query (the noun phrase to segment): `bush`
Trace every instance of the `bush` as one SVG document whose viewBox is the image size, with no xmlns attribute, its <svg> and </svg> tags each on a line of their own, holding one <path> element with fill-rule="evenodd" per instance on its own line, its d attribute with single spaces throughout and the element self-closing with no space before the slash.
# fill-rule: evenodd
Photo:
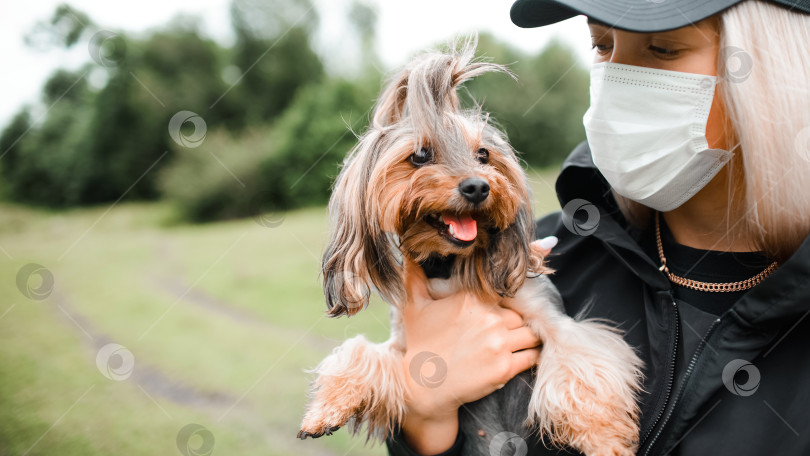
<svg viewBox="0 0 810 456">
<path fill-rule="evenodd" d="M 339 80 L 331 80 L 320 85 L 307 87 L 297 95 L 290 106 L 273 126 L 249 129 L 238 136 L 233 136 L 223 129 L 209 133 L 200 147 L 189 150 L 178 146 L 172 148 L 175 155 L 159 177 L 162 194 L 179 206 L 181 213 L 195 222 L 256 215 L 263 212 L 323 203 L 328 200 L 332 182 L 344 157 L 357 141 L 351 129 L 360 130 L 365 129 L 372 100 L 366 88 L 377 84 L 362 84 Z"/>
<path fill-rule="evenodd" d="M 90 132 L 92 109 L 82 101 L 93 98 L 80 74 L 59 70 L 45 84 L 44 101 L 53 105 L 41 125 L 32 124 L 27 109 L 19 112 L 0 136 L 0 153 L 4 153 L 2 172 L 7 197 L 20 201 L 56 207 L 74 204 L 79 200 L 77 184 L 77 176 Z M 52 102 L 62 94 L 58 103 Z"/>
<path fill-rule="evenodd" d="M 277 209 L 282 209 L 323 203 L 328 200 L 331 185 L 339 170 L 339 165 L 358 140 L 353 133 L 365 131 L 379 83 L 353 82 L 342 80 L 332 80 L 323 84 L 302 90 L 282 116 L 276 126 L 278 137 L 277 153 L 265 160 L 261 165 L 262 183 L 268 204 Z"/>
<path fill-rule="evenodd" d="M 261 182 L 260 164 L 274 154 L 273 133 L 268 127 L 246 129 L 237 136 L 222 128 L 208 133 L 198 148 L 184 148 L 178 145 L 172 146 L 174 157 L 159 174 L 158 185 L 164 197 L 175 204 L 184 218 L 198 222 L 232 218 L 256 214 L 261 207 Z"/>
<path fill-rule="evenodd" d="M 108 59 L 88 64 L 76 72 L 60 70 L 52 75 L 42 89 L 42 105 L 48 107 L 43 120 L 33 126 L 22 112 L 0 136 L 0 144 L 6 144 L 2 172 L 6 187 L 3 192 L 14 200 L 50 206 L 66 206 L 116 201 L 120 199 L 154 199 L 160 195 L 155 178 L 177 150 L 167 134 L 168 121 L 179 111 L 190 111 L 202 114 L 209 127 L 226 128 L 235 133 L 251 125 L 267 125 L 286 108 L 300 88 L 323 79 L 323 68 L 319 58 L 309 45 L 310 28 L 299 27 L 277 36 L 253 36 L 237 29 L 237 43 L 231 48 L 225 48 L 201 35 L 197 19 L 180 16 L 164 27 L 136 38 L 115 33 L 114 59 L 109 55 L 110 45 L 100 55 Z M 60 46 L 71 47 L 86 39 L 102 48 L 90 35 L 96 28 L 92 26 L 65 29 L 61 17 L 87 17 L 66 6 L 59 6 L 52 22 L 39 24 L 37 34 Z M 98 71 L 100 64 L 107 75 L 106 85 L 98 90 L 88 86 L 85 77 L 92 70 Z M 274 18 L 283 2 L 262 5 L 268 20 Z M 211 200 L 208 205 L 212 214 L 222 214 L 221 204 Z M 226 83 L 223 77 L 227 69 L 240 77 Z M 191 212 L 202 214 L 210 212 L 195 206 Z M 236 153 L 235 160 L 248 159 Z M 194 159 L 186 157 L 179 160 L 184 163 Z M 295 4 L 303 0 L 284 0 Z"/>
</svg>

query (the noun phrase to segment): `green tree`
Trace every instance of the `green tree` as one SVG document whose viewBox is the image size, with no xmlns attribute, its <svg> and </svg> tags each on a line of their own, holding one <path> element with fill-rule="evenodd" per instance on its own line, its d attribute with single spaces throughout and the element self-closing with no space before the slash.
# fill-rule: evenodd
<svg viewBox="0 0 810 456">
<path fill-rule="evenodd" d="M 174 203 L 183 218 L 196 222 L 216 220 L 255 215 L 264 204 L 260 190 L 265 176 L 261 173 L 260 164 L 274 154 L 276 139 L 273 131 L 265 127 L 249 127 L 235 134 L 223 128 L 212 130 L 198 148 L 190 149 L 176 145 L 172 145 L 174 155 L 171 162 L 159 173 L 159 187 L 163 195 Z"/>
<path fill-rule="evenodd" d="M 357 141 L 354 132 L 362 132 L 368 124 L 370 111 L 378 84 L 371 85 L 342 80 L 333 80 L 323 84 L 302 90 L 277 123 L 278 141 L 276 153 L 261 164 L 261 173 L 265 178 L 263 191 L 272 207 L 283 209 L 327 202 L 331 185 L 344 158 Z"/>
<path fill-rule="evenodd" d="M 46 82 L 43 92 L 43 102 L 51 107 L 41 126 L 33 129 L 26 111 L 19 113 L 2 135 L 0 142 L 6 154 L 2 157 L 3 173 L 9 196 L 17 200 L 54 206 L 63 206 L 71 203 L 73 186 L 77 160 L 84 150 L 84 138 L 89 134 L 88 129 L 91 110 L 84 102 L 91 97 L 82 73 L 59 70 Z"/>
<path fill-rule="evenodd" d="M 299 88 L 320 81 L 324 76 L 324 69 L 319 57 L 311 48 L 310 37 L 317 23 L 317 13 L 309 0 L 276 0 L 272 2 L 257 2 L 249 0 L 233 0 L 231 7 L 231 22 L 236 35 L 236 42 L 233 49 L 233 64 L 240 72 L 234 90 L 226 96 L 238 99 L 248 123 L 255 124 L 268 121 L 279 115 L 291 102 Z"/>
<path fill-rule="evenodd" d="M 69 47 L 75 45 L 93 24 L 88 15 L 65 4 L 60 4 L 56 8 L 50 20 L 37 22 L 23 38 L 25 43 L 30 47 L 44 50 L 52 48 Z"/>
<path fill-rule="evenodd" d="M 212 126 L 234 122 L 232 116 L 236 108 L 231 104 L 225 103 L 217 110 L 208 110 L 208 102 L 226 91 L 226 87 L 220 76 L 222 67 L 222 51 L 215 43 L 200 36 L 196 22 L 183 18 L 178 18 L 165 28 L 157 31 L 143 41 L 127 40 L 127 56 L 116 66 L 110 69 L 110 78 L 96 98 L 86 160 L 81 175 L 86 183 L 81 189 L 79 202 L 99 202 L 115 200 L 125 193 L 129 199 L 156 198 L 159 194 L 156 185 L 157 172 L 170 161 L 172 148 L 168 130 L 169 121 L 177 111 L 186 110 L 198 113 Z"/>
<path fill-rule="evenodd" d="M 32 128 L 29 107 L 23 107 L 12 119 L 10 123 L 5 127 L 0 135 L 0 175 L 2 175 L 2 196 L 6 198 L 14 198 L 17 192 L 15 188 L 15 173 L 18 169 L 22 154 L 22 148 L 25 143 L 21 140 Z"/>
</svg>

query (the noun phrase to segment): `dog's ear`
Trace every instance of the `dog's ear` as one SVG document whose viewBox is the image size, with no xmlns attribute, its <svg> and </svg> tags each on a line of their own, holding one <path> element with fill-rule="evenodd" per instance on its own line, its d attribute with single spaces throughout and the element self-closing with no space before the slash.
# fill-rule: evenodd
<svg viewBox="0 0 810 456">
<path fill-rule="evenodd" d="M 521 207 L 514 223 L 501 232 L 497 233 L 487 252 L 488 260 L 487 278 L 492 289 L 500 296 L 512 297 L 523 284 L 527 275 L 544 274 L 554 272 L 545 266 L 544 258 L 540 249 L 531 243 L 535 238 L 534 222 L 528 204 Z"/>
<path fill-rule="evenodd" d="M 401 120 L 404 114 L 408 82 L 410 72 L 410 68 L 405 68 L 391 79 L 377 101 L 372 118 L 372 127 L 378 129 L 391 125 Z"/>
<path fill-rule="evenodd" d="M 386 299 L 391 300 L 402 291 L 400 272 L 388 237 L 380 228 L 376 205 L 369 197 L 368 187 L 375 164 L 385 145 L 385 134 L 372 127 L 360 140 L 347 158 L 335 184 L 329 204 L 329 212 L 333 231 L 322 260 L 323 287 L 330 316 L 353 315 L 368 305 L 372 285 Z"/>
<path fill-rule="evenodd" d="M 489 280 L 492 287 L 500 296 L 512 296 L 521 287 L 529 269 L 529 256 L 530 248 L 527 221 L 528 217 L 527 210 L 521 209 L 514 223 L 496 235 L 495 240 L 490 245 L 488 254 L 489 258 Z"/>
<path fill-rule="evenodd" d="M 513 296 L 523 284 L 527 275 L 548 274 L 555 272 L 545 265 L 544 250 L 532 243 L 535 239 L 535 223 L 531 208 L 531 190 L 525 173 L 521 168 L 517 155 L 499 131 L 493 127 L 487 127 L 488 136 L 502 152 L 506 160 L 500 163 L 501 171 L 514 185 L 515 192 L 512 200 L 518 204 L 516 217 L 510 225 L 495 235 L 487 250 L 488 266 L 485 276 L 492 290 L 502 296 Z"/>
</svg>

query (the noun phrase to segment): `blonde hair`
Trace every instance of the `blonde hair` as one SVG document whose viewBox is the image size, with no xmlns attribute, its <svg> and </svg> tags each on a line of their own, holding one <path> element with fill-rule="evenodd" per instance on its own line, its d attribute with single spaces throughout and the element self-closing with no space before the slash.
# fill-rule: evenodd
<svg viewBox="0 0 810 456">
<path fill-rule="evenodd" d="M 757 0 L 747 0 L 719 14 L 720 50 L 718 54 L 718 91 L 728 117 L 727 143 L 739 148 L 730 166 L 729 202 L 739 201 L 744 226 L 742 231 L 752 240 L 753 246 L 775 260 L 783 261 L 792 255 L 810 232 L 810 191 L 807 187 L 810 179 L 810 59 L 810 16 Z M 613 192 L 621 211 L 631 223 L 645 226 L 650 217 L 650 209 Z"/>
</svg>

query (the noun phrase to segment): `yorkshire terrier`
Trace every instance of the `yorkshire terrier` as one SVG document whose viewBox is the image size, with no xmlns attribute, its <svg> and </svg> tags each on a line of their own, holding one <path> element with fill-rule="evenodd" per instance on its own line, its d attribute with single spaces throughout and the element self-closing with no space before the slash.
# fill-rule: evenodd
<svg viewBox="0 0 810 456">
<path fill-rule="evenodd" d="M 525 429 L 532 429 L 556 446 L 569 446 L 589 455 L 633 455 L 639 441 L 637 396 L 641 388 L 641 361 L 616 328 L 601 320 L 572 318 L 563 311 L 562 299 L 548 277 L 541 250 L 531 244 L 535 237 L 527 179 L 514 150 L 479 108 L 462 110 L 456 90 L 466 80 L 489 71 L 510 73 L 504 66 L 473 59 L 477 39 L 472 37 L 444 52 L 430 52 L 417 57 L 391 80 L 379 98 L 369 127 L 347 158 L 335 184 L 329 204 L 333 232 L 322 262 L 323 282 L 329 316 L 352 315 L 367 306 L 372 288 L 390 305 L 391 335 L 386 342 L 376 345 L 360 335 L 346 341 L 311 371 L 319 375 L 312 385 L 311 398 L 298 435 L 301 439 L 329 434 L 346 424 L 355 435 L 365 422 L 369 439 L 383 440 L 394 433 L 406 413 L 405 398 L 408 393 L 401 362 L 406 346 L 401 312 L 405 301 L 404 276 L 405 262 L 415 262 L 425 270 L 431 295 L 439 298 L 463 289 L 517 311 L 544 344 L 535 369 L 530 370 L 531 400 L 521 406 Z M 503 420 L 501 416 L 478 416 L 480 422 Z M 489 415 L 504 413 L 501 409 L 480 408 Z M 489 454 L 486 442 L 479 453 Z"/>
</svg>

